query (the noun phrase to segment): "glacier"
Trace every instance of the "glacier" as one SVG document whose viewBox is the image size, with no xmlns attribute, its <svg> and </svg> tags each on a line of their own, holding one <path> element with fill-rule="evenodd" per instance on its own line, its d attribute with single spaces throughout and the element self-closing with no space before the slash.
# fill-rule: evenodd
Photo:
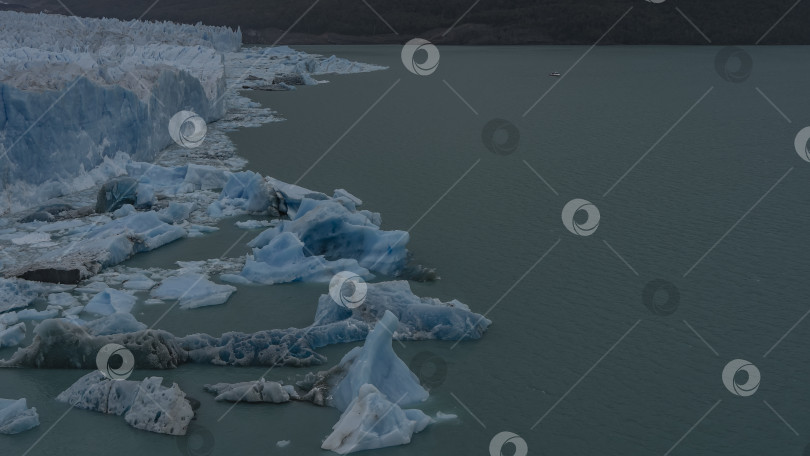
<svg viewBox="0 0 810 456">
<path fill-rule="evenodd" d="M 241 32 L 224 27 L 176 24 L 168 22 L 126 21 L 0 11 L 0 146 L 2 186 L 0 190 L 0 213 L 28 209 L 49 199 L 87 189 L 124 174 L 127 161 L 174 161 L 164 148 L 174 145 L 168 127 L 171 116 L 182 110 L 192 111 L 207 122 L 220 120 L 197 153 L 182 155 L 184 163 L 191 157 L 202 162 L 232 168 L 244 167 L 245 161 L 232 156 L 233 145 L 223 133 L 243 126 L 255 126 L 280 119 L 270 111 L 238 93 L 238 89 L 258 87 L 282 75 L 294 74 L 306 84 L 321 84 L 309 74 L 352 73 L 380 70 L 384 67 L 300 52 L 284 46 L 241 48 Z"/>
<path fill-rule="evenodd" d="M 162 386 L 162 377 L 149 377 L 141 381 L 121 380 L 111 380 L 98 371 L 93 371 L 77 380 L 74 384 L 57 396 L 56 400 L 77 408 L 115 415 L 123 415 L 126 422 L 136 428 L 153 432 L 172 435 L 185 435 L 189 424 L 194 415 L 191 405 L 185 394 L 175 382 L 170 388 Z"/>
<path fill-rule="evenodd" d="M 166 23 L 80 18 L 47 14 L 37 15 L 4 11 L 0 15 L 2 25 L 0 79 L 0 152 L 9 160 L 0 161 L 0 174 L 5 178 L 0 209 L 13 210 L 93 184 L 93 175 L 81 182 L 78 178 L 120 153 L 149 162 L 172 141 L 167 127 L 170 117 L 182 109 L 192 110 L 208 122 L 224 117 L 226 80 L 222 53 L 238 51 L 241 45 L 241 33 L 227 28 L 182 26 Z M 47 121 L 34 121 L 47 115 Z"/>
</svg>

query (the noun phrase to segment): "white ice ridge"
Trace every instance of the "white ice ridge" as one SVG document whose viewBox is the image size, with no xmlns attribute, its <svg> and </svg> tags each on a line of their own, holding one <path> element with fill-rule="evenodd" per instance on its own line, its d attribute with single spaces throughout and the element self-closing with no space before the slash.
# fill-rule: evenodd
<svg viewBox="0 0 810 456">
<path fill-rule="evenodd" d="M 158 433 L 174 435 L 185 435 L 189 424 L 194 415 L 192 408 L 183 391 L 175 383 L 170 387 L 161 386 L 162 377 L 149 377 L 140 382 L 127 380 L 113 380 L 106 377 L 100 372 L 96 370 L 82 377 L 66 390 L 59 394 L 56 399 L 77 408 L 101 412 L 106 414 L 123 415 L 126 422 L 136 428 Z"/>
</svg>

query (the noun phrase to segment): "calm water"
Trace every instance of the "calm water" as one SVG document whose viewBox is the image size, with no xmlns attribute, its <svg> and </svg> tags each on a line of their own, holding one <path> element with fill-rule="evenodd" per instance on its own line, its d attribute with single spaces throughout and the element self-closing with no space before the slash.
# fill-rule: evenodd
<svg viewBox="0 0 810 456">
<path fill-rule="evenodd" d="M 463 301 L 495 322 L 482 340 L 474 342 L 415 342 L 393 347 L 406 362 L 426 350 L 447 362 L 447 374 L 423 408 L 459 414 L 458 422 L 432 426 L 404 446 L 373 451 L 380 455 L 488 454 L 490 439 L 501 431 L 514 432 L 526 441 L 530 455 L 654 454 L 711 455 L 801 455 L 810 438 L 810 321 L 802 321 L 773 348 L 810 308 L 808 217 L 810 164 L 798 157 L 792 145 L 797 131 L 810 124 L 807 47 L 747 48 L 754 64 L 749 78 L 740 84 L 726 81 L 716 73 L 714 47 L 597 47 L 560 81 L 546 74 L 570 68 L 587 47 L 442 47 L 438 71 L 426 77 L 415 76 L 402 67 L 398 46 L 305 47 L 309 51 L 391 66 L 386 72 L 327 77 L 331 83 L 284 93 L 255 93 L 255 98 L 289 119 L 231 135 L 251 169 L 317 190 L 347 189 L 364 200 L 366 208 L 382 212 L 384 229 L 412 229 L 410 247 L 419 263 L 438 268 L 442 281 L 413 285 L 416 294 Z M 174 371 L 136 371 L 133 379 L 160 374 L 203 402 L 192 430 L 208 429 L 213 437 L 213 454 L 317 455 L 339 412 L 303 404 L 239 405 L 218 422 L 230 406 L 201 391 L 204 383 L 253 380 L 267 369 L 187 365 Z M 241 288 L 225 306 L 172 313 L 157 326 L 178 334 L 308 325 L 325 285 L 295 285 Z M 176 438 L 136 431 L 119 418 L 73 410 L 29 454 L 53 454 L 65 448 L 92 455 L 181 454 Z M 2 370 L 2 397 L 25 397 L 41 412 L 39 429 L 0 441 L 3 454 L 23 454 L 67 409 L 51 399 L 84 373 L 78 371 Z M 172 267 L 173 261 L 217 257 L 244 233 L 226 220 L 219 232 L 205 238 L 185 240 L 129 261 L 129 265 Z M 599 209 L 602 221 L 594 234 L 586 237 L 569 233 L 561 222 L 562 207 L 573 198 L 587 199 Z M 724 387 L 720 372 L 733 359 L 747 359 L 762 372 L 759 389 L 749 397 L 735 396 Z M 506 119 L 520 132 L 517 150 L 510 155 L 494 155 L 482 144 L 482 129 L 493 118 Z M 670 315 L 657 315 L 642 304 L 642 289 L 653 279 L 665 279 L 680 291 L 680 303 Z M 352 347 L 344 345 L 323 349 L 331 365 Z M 163 310 L 140 307 L 134 312 L 149 325 Z M 267 378 L 286 379 L 302 371 L 278 367 Z M 250 234 L 229 255 L 244 254 Z M 524 117 L 525 111 L 556 82 L 556 86 Z M 650 151 L 614 188 L 610 189 L 646 152 Z M 276 448 L 278 440 L 292 440 L 290 447 Z M 379 98 L 379 102 L 344 136 L 346 132 Z M 539 173 L 553 189 L 542 182 L 526 163 Z"/>
</svg>

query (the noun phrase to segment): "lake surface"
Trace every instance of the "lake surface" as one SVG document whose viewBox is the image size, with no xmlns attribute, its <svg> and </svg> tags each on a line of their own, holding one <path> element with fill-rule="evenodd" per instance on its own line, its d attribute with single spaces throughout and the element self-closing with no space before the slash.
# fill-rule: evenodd
<svg viewBox="0 0 810 456">
<path fill-rule="evenodd" d="M 251 170 L 320 191 L 345 188 L 362 199 L 366 209 L 382 212 L 383 228 L 410 230 L 410 248 L 417 262 L 438 269 L 441 281 L 411 284 L 417 295 L 460 300 L 494 322 L 483 338 L 474 342 L 411 342 L 393 347 L 406 363 L 425 350 L 446 365 L 446 376 L 439 373 L 424 411 L 456 413 L 460 420 L 431 426 L 408 445 L 367 452 L 380 455 L 487 455 L 491 439 L 502 430 L 520 435 L 532 455 L 654 454 L 711 455 L 802 455 L 810 440 L 810 321 L 801 320 L 810 309 L 809 164 L 794 151 L 794 136 L 810 123 L 807 47 L 748 47 L 751 69 L 733 59 L 725 80 L 715 68 L 719 47 L 596 47 L 577 63 L 588 47 L 442 47 L 439 68 L 429 76 L 412 75 L 401 63 L 399 46 L 303 46 L 302 50 L 390 66 L 389 70 L 365 74 L 321 77 L 331 83 L 287 92 L 254 92 L 252 97 L 288 119 L 230 135 Z M 192 428 L 192 444 L 207 429 L 214 454 L 326 455 L 319 447 L 340 413 L 303 403 L 239 405 L 219 420 L 231 406 L 202 391 L 202 384 L 256 380 L 266 369 L 185 365 L 174 371 L 136 371 L 132 380 L 159 374 L 203 402 Z M 225 306 L 170 313 L 157 327 L 176 333 L 245 331 L 310 324 L 324 283 L 240 288 Z M 76 409 L 59 422 L 29 454 L 54 454 L 67 447 L 89 455 L 183 454 L 175 438 L 135 430 L 120 419 Z M 39 430 L 0 440 L 3 455 L 24 453 L 67 409 L 51 399 L 85 372 L 29 369 L 0 371 L 3 397 L 26 397 L 40 412 Z M 227 219 L 214 235 L 181 241 L 130 260 L 128 265 L 172 267 L 174 261 L 218 257 L 245 233 Z M 759 388 L 749 396 L 731 394 L 721 376 L 726 364 L 735 359 L 748 360 L 762 374 Z M 585 199 L 599 210 L 599 226 L 589 237 L 568 232 L 560 214 L 573 199 Z M 492 119 L 502 119 L 494 141 L 517 146 L 512 153 L 493 154 L 485 145 L 481 133 Z M 680 300 L 667 302 L 666 286 L 644 306 L 644 286 L 658 278 L 677 290 Z M 164 311 L 139 305 L 133 313 L 149 325 Z M 355 344 L 320 349 L 333 365 Z M 289 380 L 306 371 L 276 367 L 266 378 Z M 243 255 L 251 232 L 228 255 Z M 579 210 L 573 218 L 581 227 L 590 223 Z M 742 372 L 733 378 L 739 386 L 748 380 Z M 285 449 L 275 446 L 280 439 L 292 441 Z"/>
</svg>

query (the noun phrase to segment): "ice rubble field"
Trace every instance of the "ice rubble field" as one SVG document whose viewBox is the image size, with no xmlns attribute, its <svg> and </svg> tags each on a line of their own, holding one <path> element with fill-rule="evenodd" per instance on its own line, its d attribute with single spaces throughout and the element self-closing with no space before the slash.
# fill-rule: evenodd
<svg viewBox="0 0 810 456">
<path fill-rule="evenodd" d="M 0 348 L 21 346 L 0 367 L 90 369 L 55 399 L 79 408 L 120 416 L 135 429 L 184 436 L 199 404 L 177 385 L 163 386 L 160 376 L 137 381 L 108 379 L 99 369 L 95 355 L 108 344 L 118 344 L 131 353 L 134 369 L 170 369 L 189 362 L 225 366 L 315 366 L 327 361 L 317 350 L 328 345 L 365 340 L 328 371 L 312 372 L 294 386 L 264 379 L 204 386 L 221 401 L 278 403 L 302 400 L 344 412 L 321 447 L 341 454 L 406 443 L 429 424 L 453 417 L 440 414 L 433 419 L 417 409 L 403 409 L 425 400 L 429 394 L 391 348 L 392 340 L 459 340 L 480 338 L 492 322 L 455 299 L 447 302 L 412 294 L 408 279 L 433 279 L 435 273 L 414 263 L 407 249 L 408 232 L 382 229 L 382 215 L 362 208 L 362 200 L 343 188 L 327 194 L 240 169 L 245 165 L 224 133 L 277 120 L 273 113 L 237 93 L 243 88 L 292 89 L 288 83 L 318 84 L 312 75 L 374 71 L 383 67 L 306 54 L 284 47 L 241 49 L 241 33 L 225 28 L 0 12 L 0 155 L 0 177 L 0 274 Z M 258 286 L 295 282 L 328 282 L 335 274 L 345 271 L 369 281 L 363 305 L 350 309 L 327 294 L 320 296 L 312 324 L 306 328 L 266 329 L 254 333 L 172 334 L 138 321 L 132 313 L 143 305 L 162 305 L 171 312 L 188 312 L 203 306 L 224 305 L 237 288 L 230 284 Z M 258 231 L 248 244 L 253 251 L 244 257 L 178 263 L 178 269 L 137 269 L 119 265 L 126 259 L 185 237 L 206 236 L 225 218 L 248 214 L 254 219 L 236 223 L 239 228 Z M 167 120 L 180 109 L 191 109 L 211 123 L 202 146 L 190 150 L 171 145 Z M 0 399 L 0 434 L 20 433 L 39 425 L 37 411 L 22 399 Z"/>
</svg>

